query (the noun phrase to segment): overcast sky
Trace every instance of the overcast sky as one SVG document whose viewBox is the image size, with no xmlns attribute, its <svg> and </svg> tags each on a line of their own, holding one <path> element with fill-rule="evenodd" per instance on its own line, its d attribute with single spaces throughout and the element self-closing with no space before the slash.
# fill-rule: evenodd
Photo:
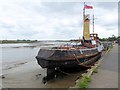
<svg viewBox="0 0 120 90">
<path fill-rule="evenodd" d="M 57 40 L 76 39 L 83 36 L 83 19 L 82 15 L 83 9 L 83 2 L 43 2 L 37 1 L 37 2 L 33 0 L 29 2 L 29 0 L 27 2 L 25 1 L 20 2 L 14 1 L 4 2 L 0 2 L 0 39 L 25 39 L 29 39 L 34 40 L 32 39 L 43 40 Z M 88 2 L 85 4 L 93 6 L 94 10 L 86 10 L 86 13 L 90 13 L 91 15 L 91 31 L 89 32 L 92 32 L 92 15 L 94 12 L 95 16 L 95 33 L 98 33 L 100 38 L 105 38 L 114 35 L 118 36 L 118 3 L 116 2 Z"/>
</svg>

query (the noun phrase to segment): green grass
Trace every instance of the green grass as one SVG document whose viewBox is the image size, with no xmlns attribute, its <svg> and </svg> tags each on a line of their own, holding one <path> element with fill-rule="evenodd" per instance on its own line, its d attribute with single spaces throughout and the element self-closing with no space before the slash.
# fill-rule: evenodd
<svg viewBox="0 0 120 90">
<path fill-rule="evenodd" d="M 93 69 L 93 73 L 98 73 L 98 67 L 94 68 Z"/>
<path fill-rule="evenodd" d="M 89 84 L 91 81 L 91 77 L 85 76 L 84 76 L 81 81 L 79 81 L 77 85 L 79 89 L 80 88 L 87 88 Z"/>
<path fill-rule="evenodd" d="M 113 48 L 113 45 L 111 45 L 110 48 Z"/>
</svg>

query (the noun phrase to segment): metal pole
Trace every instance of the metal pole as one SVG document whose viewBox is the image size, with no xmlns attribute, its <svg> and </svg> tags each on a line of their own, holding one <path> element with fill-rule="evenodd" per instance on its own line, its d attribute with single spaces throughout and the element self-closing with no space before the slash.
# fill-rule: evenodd
<svg viewBox="0 0 120 90">
<path fill-rule="evenodd" d="M 83 14 L 83 20 L 84 22 L 85 14 L 85 1 L 84 3 Z"/>
<path fill-rule="evenodd" d="M 94 33 L 94 13 L 93 15 L 93 35 Z"/>
<path fill-rule="evenodd" d="M 84 1 L 83 13 L 83 33 L 84 31 L 84 26 L 85 14 L 85 3 Z M 84 32 L 83 34 L 83 41 L 84 39 Z"/>
</svg>

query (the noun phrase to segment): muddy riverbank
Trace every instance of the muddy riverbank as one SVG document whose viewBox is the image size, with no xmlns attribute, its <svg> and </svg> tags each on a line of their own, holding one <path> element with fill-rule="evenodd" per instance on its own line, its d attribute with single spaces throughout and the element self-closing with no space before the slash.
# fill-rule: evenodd
<svg viewBox="0 0 120 90">
<path fill-rule="evenodd" d="M 2 46 L 2 51 L 0 55 L 1 55 L 2 63 L 2 74 L 0 76 L 0 82 L 2 79 L 2 87 L 5 88 L 68 88 L 70 86 L 74 86 L 75 81 L 77 76 L 80 76 L 80 73 L 76 73 L 68 75 L 62 75 L 58 78 L 50 80 L 50 81 L 45 84 L 44 84 L 42 80 L 46 75 L 46 69 L 43 69 L 38 65 L 36 60 L 35 57 L 37 55 L 38 51 L 41 47 L 35 46 L 37 47 L 32 47 L 28 45 L 24 44 L 25 45 L 14 45 L 10 44 L 12 45 L 6 45 Z M 43 47 L 46 47 L 51 45 L 47 45 Z M 15 48 L 18 47 L 20 48 Z"/>
<path fill-rule="evenodd" d="M 2 82 L 3 88 L 67 88 L 71 86 L 74 86 L 76 78 L 78 77 L 76 76 L 80 76 L 80 73 L 72 73 L 68 75 L 64 75 L 60 77 L 60 76 L 57 78 L 51 80 L 45 84 L 42 81 L 43 77 L 46 76 L 46 70 L 41 68 L 37 63 L 35 60 L 21 65 L 20 66 L 5 70 L 3 70 L 3 74 L 5 77 L 6 78 L 2 79 Z"/>
</svg>

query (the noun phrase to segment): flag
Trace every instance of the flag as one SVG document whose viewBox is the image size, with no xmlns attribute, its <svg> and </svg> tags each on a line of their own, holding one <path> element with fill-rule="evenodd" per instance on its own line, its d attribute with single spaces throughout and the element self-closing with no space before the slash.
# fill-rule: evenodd
<svg viewBox="0 0 120 90">
<path fill-rule="evenodd" d="M 84 9 L 93 9 L 93 6 L 90 6 L 86 5 L 85 4 Z"/>
</svg>

